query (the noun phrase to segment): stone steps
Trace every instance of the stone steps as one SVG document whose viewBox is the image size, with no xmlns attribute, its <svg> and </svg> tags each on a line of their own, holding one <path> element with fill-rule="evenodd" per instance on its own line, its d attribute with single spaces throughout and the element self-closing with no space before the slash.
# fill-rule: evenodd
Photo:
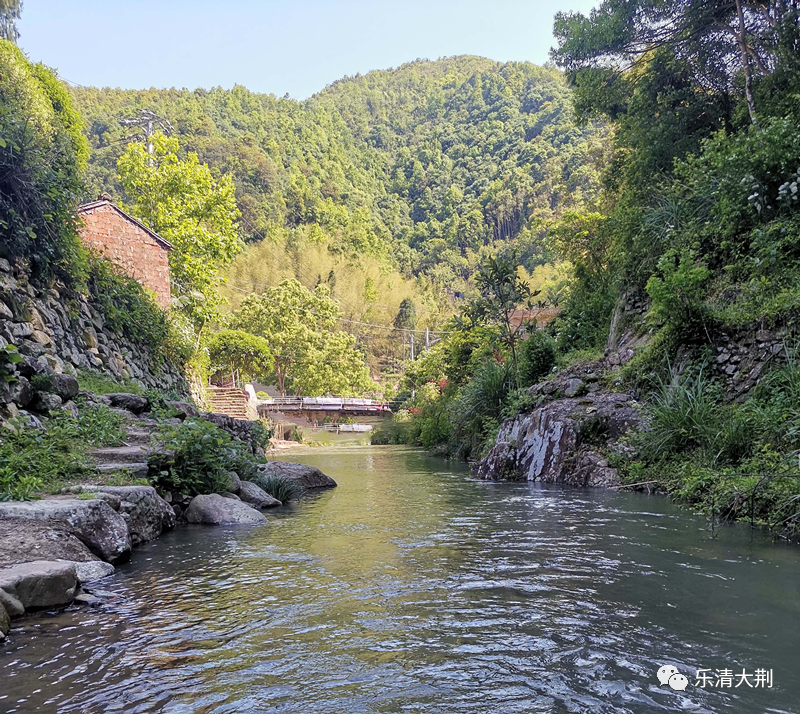
<svg viewBox="0 0 800 714">
<path fill-rule="evenodd" d="M 100 463 L 96 466 L 97 470 L 103 473 L 107 473 L 124 470 L 131 473 L 134 478 L 147 478 L 149 473 L 149 466 L 147 462 L 110 462 L 108 463 Z"/>
<path fill-rule="evenodd" d="M 91 451 L 91 456 L 104 463 L 136 463 L 146 461 L 152 450 L 148 447 L 141 445 L 130 445 L 128 446 L 110 447 L 98 448 Z"/>
</svg>

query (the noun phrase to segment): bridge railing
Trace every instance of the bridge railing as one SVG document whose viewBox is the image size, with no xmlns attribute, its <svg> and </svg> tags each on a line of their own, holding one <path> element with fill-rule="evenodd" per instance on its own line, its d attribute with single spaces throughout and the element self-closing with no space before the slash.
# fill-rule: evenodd
<svg viewBox="0 0 800 714">
<path fill-rule="evenodd" d="M 357 398 L 319 397 L 300 397 L 277 397 L 269 399 L 258 399 L 258 406 L 268 411 L 292 410 L 319 411 L 371 411 L 378 412 L 391 411 L 388 401 Z"/>
</svg>

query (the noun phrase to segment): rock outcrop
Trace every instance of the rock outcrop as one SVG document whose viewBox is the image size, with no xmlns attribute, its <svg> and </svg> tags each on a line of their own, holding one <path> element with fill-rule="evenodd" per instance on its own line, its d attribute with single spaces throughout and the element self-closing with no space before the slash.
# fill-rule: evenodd
<svg viewBox="0 0 800 714">
<path fill-rule="evenodd" d="M 101 562 L 89 549 L 85 544 L 63 526 L 51 522 L 17 518 L 9 519 L 1 518 L 0 523 L 0 568 L 7 566 L 34 560 L 65 560 L 73 562 Z"/>
<path fill-rule="evenodd" d="M 79 585 L 74 564 L 55 561 L 33 561 L 8 567 L 0 570 L 0 588 L 19 602 L 25 610 L 38 609 L 61 606 L 71 603 L 78 591 Z"/>
<path fill-rule="evenodd" d="M 306 490 L 322 488 L 331 488 L 337 485 L 335 481 L 315 467 L 292 462 L 282 462 L 274 461 L 266 464 L 259 465 L 258 470 L 264 477 L 278 476 L 294 480 L 299 485 Z"/>
<path fill-rule="evenodd" d="M 193 498 L 185 513 L 186 520 L 190 523 L 212 525 L 259 524 L 266 523 L 266 518 L 262 513 L 239 500 L 227 498 L 217 494 L 199 495 Z"/>
<path fill-rule="evenodd" d="M 104 500 L 52 499 L 45 499 L 40 501 L 0 503 L 0 519 L 15 519 L 36 521 L 48 524 L 73 535 L 104 561 L 114 563 L 125 559 L 130 555 L 131 541 L 126 520 Z"/>
<path fill-rule="evenodd" d="M 248 481 L 241 481 L 238 496 L 243 502 L 247 503 L 256 508 L 262 509 L 276 507 L 282 505 L 281 501 L 273 497 L 256 484 Z"/>
<path fill-rule="evenodd" d="M 174 527 L 176 521 L 174 512 L 170 506 L 159 496 L 154 488 L 150 486 L 106 486 L 84 486 L 82 490 L 96 493 L 101 497 L 107 494 L 119 499 L 118 511 L 126 522 L 130 536 L 131 544 L 135 546 L 157 538 L 161 533 Z"/>
<path fill-rule="evenodd" d="M 609 465 L 601 449 L 614 447 L 620 438 L 630 430 L 641 426 L 641 415 L 630 395 L 595 391 L 580 397 L 558 398 L 543 405 L 528 414 L 521 414 L 502 425 L 495 445 L 486 457 L 476 465 L 475 471 L 481 478 L 493 480 L 522 480 L 569 484 L 579 486 L 608 486 L 619 484 L 618 474 Z"/>
</svg>

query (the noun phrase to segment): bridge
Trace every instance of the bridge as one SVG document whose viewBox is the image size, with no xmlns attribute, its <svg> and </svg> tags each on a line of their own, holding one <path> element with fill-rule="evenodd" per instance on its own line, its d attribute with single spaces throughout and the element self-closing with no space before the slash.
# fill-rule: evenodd
<svg viewBox="0 0 800 714">
<path fill-rule="evenodd" d="M 268 399 L 258 399 L 257 406 L 259 416 L 267 416 L 272 413 L 278 412 L 289 415 L 300 415 L 312 421 L 322 421 L 327 417 L 331 417 L 335 423 L 340 416 L 387 416 L 392 412 L 388 401 L 356 398 L 324 397 L 298 397 L 279 397 Z"/>
</svg>

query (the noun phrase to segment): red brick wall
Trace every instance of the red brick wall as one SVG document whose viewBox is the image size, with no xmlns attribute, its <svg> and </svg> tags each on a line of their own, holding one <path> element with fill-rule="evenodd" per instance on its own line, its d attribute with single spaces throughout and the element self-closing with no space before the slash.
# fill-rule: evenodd
<svg viewBox="0 0 800 714">
<path fill-rule="evenodd" d="M 150 234 L 118 212 L 114 207 L 108 204 L 104 204 L 80 212 L 80 216 L 83 222 L 81 236 L 85 244 L 98 250 L 144 286 L 154 292 L 160 305 L 166 309 L 170 304 L 170 283 L 168 259 L 168 250 L 154 239 Z"/>
</svg>

